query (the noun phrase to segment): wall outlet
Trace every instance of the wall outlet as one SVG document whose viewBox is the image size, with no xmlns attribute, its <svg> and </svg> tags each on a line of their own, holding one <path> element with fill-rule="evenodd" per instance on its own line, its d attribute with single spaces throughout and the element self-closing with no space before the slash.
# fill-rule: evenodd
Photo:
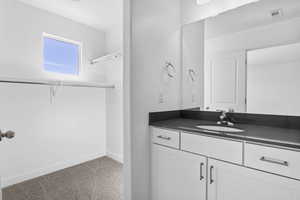
<svg viewBox="0 0 300 200">
<path fill-rule="evenodd" d="M 164 103 L 164 96 L 161 92 L 159 95 L 159 102 L 160 104 Z"/>
</svg>

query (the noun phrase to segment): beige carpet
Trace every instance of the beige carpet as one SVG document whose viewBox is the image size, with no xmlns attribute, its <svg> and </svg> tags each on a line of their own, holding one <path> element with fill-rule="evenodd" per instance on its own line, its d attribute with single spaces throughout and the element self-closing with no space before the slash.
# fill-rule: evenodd
<svg viewBox="0 0 300 200">
<path fill-rule="evenodd" d="M 95 160 L 50 174 L 6 188 L 3 191 L 3 200 L 120 200 L 122 195 L 122 164 L 119 163 L 107 157 L 104 157 L 99 159 Z"/>
</svg>

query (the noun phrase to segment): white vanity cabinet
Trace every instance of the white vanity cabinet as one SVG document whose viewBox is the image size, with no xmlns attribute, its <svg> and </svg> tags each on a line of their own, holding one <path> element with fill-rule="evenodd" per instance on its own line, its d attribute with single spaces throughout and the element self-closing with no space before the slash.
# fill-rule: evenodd
<svg viewBox="0 0 300 200">
<path fill-rule="evenodd" d="M 180 135 L 179 131 L 174 131 L 166 129 L 151 128 L 152 136 L 152 143 L 158 144 L 169 147 L 179 149 L 180 141 Z"/>
<path fill-rule="evenodd" d="M 300 179 L 300 152 L 286 149 L 282 149 L 258 145 L 245 143 L 245 166 L 281 175 L 293 178 Z"/>
<path fill-rule="evenodd" d="M 206 158 L 196 155 L 184 152 L 163 146 L 152 144 L 152 168 L 151 172 L 152 186 L 152 199 L 155 200 L 206 200 Z"/>
<path fill-rule="evenodd" d="M 279 176 L 240 166 L 219 161 L 212 159 L 208 159 L 208 200 L 300 200 L 300 182 L 295 180 Z"/>
<path fill-rule="evenodd" d="M 243 143 L 239 141 L 220 139 L 222 138 L 217 138 L 209 137 L 201 135 L 197 135 L 184 132 L 182 132 L 181 135 L 181 150 L 198 154 L 230 162 L 240 164 L 242 164 L 243 156 Z"/>
<path fill-rule="evenodd" d="M 297 180 L 298 176 L 288 178 L 281 175 L 288 174 L 287 170 L 293 170 L 288 175 L 298 175 L 294 170 L 294 166 L 298 162 L 293 162 L 296 158 L 295 152 L 292 153 L 287 151 L 280 152 L 281 148 L 267 153 L 267 151 L 262 152 L 261 149 L 265 149 L 261 145 L 257 145 L 258 151 L 265 156 L 269 156 L 276 157 L 276 155 L 287 158 L 290 168 L 285 168 L 286 172 L 279 168 L 276 170 L 277 163 L 270 163 L 265 169 L 263 165 L 254 166 L 255 162 L 254 150 L 252 150 L 255 146 L 238 141 L 229 140 L 202 135 L 188 134 L 190 133 L 161 129 L 160 135 L 160 129 L 156 128 L 152 130 L 151 180 L 151 200 L 257 200 L 300 200 L 300 181 Z M 171 140 L 157 140 L 158 135 Z M 238 158 L 242 157 L 242 162 Z M 178 146 L 173 144 L 177 144 L 179 142 Z"/>
</svg>

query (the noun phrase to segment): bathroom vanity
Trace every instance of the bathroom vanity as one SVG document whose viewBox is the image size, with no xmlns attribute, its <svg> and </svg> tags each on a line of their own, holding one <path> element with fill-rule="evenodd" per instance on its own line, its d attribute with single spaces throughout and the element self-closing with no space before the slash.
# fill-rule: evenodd
<svg viewBox="0 0 300 200">
<path fill-rule="evenodd" d="M 204 129 L 197 128 L 198 125 L 217 125 L 216 121 L 208 120 L 207 115 L 208 112 L 192 111 L 175 111 L 170 114 L 162 113 L 150 113 L 150 119 L 151 147 L 151 190 L 152 200 L 180 200 L 184 199 L 193 200 L 299 200 L 300 198 L 300 130 L 294 127 L 290 128 L 291 123 L 284 122 L 287 126 L 270 125 L 240 124 L 234 125 L 244 132 L 235 133 L 216 131 L 212 132 Z M 201 117 L 195 118 L 187 115 L 194 115 L 199 112 Z M 281 120 L 278 116 L 275 121 Z M 248 117 L 246 113 L 244 119 Z M 256 118 L 262 117 L 258 115 Z M 218 113 L 213 113 L 217 116 Z"/>
</svg>

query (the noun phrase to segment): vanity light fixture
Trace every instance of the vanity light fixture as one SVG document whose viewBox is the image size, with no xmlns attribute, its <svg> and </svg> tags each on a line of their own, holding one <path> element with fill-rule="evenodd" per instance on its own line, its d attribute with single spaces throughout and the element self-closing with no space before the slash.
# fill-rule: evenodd
<svg viewBox="0 0 300 200">
<path fill-rule="evenodd" d="M 197 0 L 197 5 L 202 5 L 207 4 L 212 1 L 210 0 Z"/>
</svg>

